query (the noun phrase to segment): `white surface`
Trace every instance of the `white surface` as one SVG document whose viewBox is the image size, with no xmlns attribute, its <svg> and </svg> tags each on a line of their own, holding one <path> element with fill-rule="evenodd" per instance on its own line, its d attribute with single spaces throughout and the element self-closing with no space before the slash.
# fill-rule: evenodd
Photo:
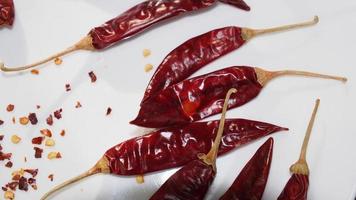
<svg viewBox="0 0 356 200">
<path fill-rule="evenodd" d="M 63 65 L 56 66 L 52 63 L 40 70 L 40 75 L 36 76 L 29 73 L 11 74 L 0 73 L 1 96 L 0 101 L 0 119 L 7 121 L 0 129 L 0 133 L 6 135 L 3 145 L 5 151 L 13 152 L 14 167 L 10 169 L 0 166 L 0 185 L 10 180 L 10 172 L 19 168 L 39 168 L 38 191 L 16 192 L 16 199 L 38 199 L 53 186 L 90 168 L 108 148 L 131 137 L 142 134 L 143 130 L 127 123 L 137 115 L 139 102 L 153 71 L 145 74 L 143 65 L 150 63 L 157 66 L 168 52 L 187 39 L 215 28 L 232 25 L 260 28 L 307 20 L 318 14 L 321 23 L 311 28 L 256 38 L 240 49 L 212 63 L 196 74 L 201 74 L 232 65 L 244 65 L 257 66 L 272 70 L 285 69 L 295 69 L 347 76 L 350 80 L 345 84 L 328 80 L 284 77 L 270 83 L 255 100 L 242 107 L 230 111 L 227 116 L 254 119 L 289 127 L 291 131 L 274 134 L 275 144 L 273 162 L 263 200 L 276 199 L 290 176 L 288 167 L 296 161 L 315 99 L 321 97 L 321 104 L 311 138 L 307 156 L 311 173 L 310 180 L 309 199 L 340 200 L 351 200 L 356 186 L 355 116 L 356 38 L 356 1 L 350 0 L 339 1 L 323 0 L 308 1 L 278 0 L 247 0 L 252 12 L 245 12 L 220 3 L 216 7 L 166 23 L 134 38 L 101 52 L 79 52 L 63 58 Z M 44 0 L 16 1 L 16 19 L 13 29 L 0 29 L 0 57 L 10 66 L 27 63 L 69 46 L 86 34 L 91 28 L 115 16 L 142 0 L 123 1 L 109 0 L 104 1 L 86 0 L 68 1 Z M 109 175 L 99 175 L 89 178 L 58 193 L 53 199 L 147 199 L 176 169 L 145 175 L 145 184 L 137 185 L 134 177 L 120 177 Z M 258 148 L 268 138 L 264 138 L 218 159 L 218 174 L 206 199 L 217 199 L 230 185 L 242 168 Z M 57 108 L 63 108 L 63 118 L 49 128 L 55 133 L 56 144 L 55 148 L 45 148 L 44 158 L 51 149 L 61 151 L 63 158 L 59 160 L 34 159 L 31 139 L 39 134 L 39 130 L 47 127 L 44 119 Z M 32 111 L 36 111 L 40 123 L 35 126 L 12 125 L 11 116 L 20 117 Z M 10 136 L 15 133 L 24 138 L 20 144 L 15 145 L 10 142 Z M 87 73 L 92 70 L 96 73 L 98 80 L 95 84 L 91 83 Z M 143 59 L 142 51 L 145 47 L 152 50 L 152 56 Z M 16 107 L 14 113 L 7 113 L 5 109 L 8 103 L 13 103 Z M 105 117 L 107 106 L 113 107 L 112 116 Z M 71 83 L 72 91 L 65 92 L 65 83 Z M 65 129 L 67 133 L 64 138 L 59 136 L 60 129 Z M 83 108 L 75 109 L 74 105 L 79 99 Z M 50 182 L 46 176 L 54 172 L 54 181 Z M 38 112 L 34 107 L 38 104 L 42 106 Z M 25 155 L 29 158 L 27 163 L 22 162 Z M 209 119 L 216 119 L 220 116 L 215 116 Z"/>
</svg>

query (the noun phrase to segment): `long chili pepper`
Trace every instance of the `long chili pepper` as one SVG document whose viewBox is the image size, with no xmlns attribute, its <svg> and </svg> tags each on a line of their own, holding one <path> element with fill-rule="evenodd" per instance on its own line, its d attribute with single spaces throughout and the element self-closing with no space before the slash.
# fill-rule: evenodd
<svg viewBox="0 0 356 200">
<path fill-rule="evenodd" d="M 292 175 L 282 192 L 278 198 L 278 200 L 306 200 L 308 191 L 309 183 L 309 170 L 308 165 L 306 161 L 306 156 L 307 148 L 309 140 L 313 126 L 320 101 L 321 100 L 317 99 L 315 105 L 306 133 L 301 150 L 300 156 L 298 161 L 290 167 L 290 171 Z"/>
<path fill-rule="evenodd" d="M 271 72 L 256 67 L 234 66 L 182 81 L 167 88 L 157 93 L 153 96 L 142 103 L 138 116 L 131 123 L 136 125 L 155 128 L 187 123 L 199 120 L 221 112 L 224 96 L 229 88 L 235 88 L 239 91 L 233 95 L 229 103 L 229 108 L 238 107 L 250 101 L 258 95 L 263 87 L 272 79 L 280 76 L 289 75 L 293 75 L 331 79 L 346 82 L 347 78 L 318 74 L 309 72 L 288 70 L 276 71 Z"/>
<path fill-rule="evenodd" d="M 192 74 L 209 63 L 239 48 L 252 38 L 259 35 L 268 33 L 288 30 L 313 25 L 318 22 L 318 18 L 316 15 L 313 20 L 306 22 L 265 29 L 258 29 L 244 28 L 233 26 L 216 29 L 190 39 L 177 47 L 166 56 L 153 75 L 146 89 L 142 102 L 143 102 L 156 93 L 166 88 L 187 78 Z"/>
<path fill-rule="evenodd" d="M 261 199 L 266 185 L 269 174 L 272 159 L 273 151 L 273 138 L 269 138 L 256 152 L 254 155 L 242 170 L 229 189 L 223 195 L 219 200 L 246 200 L 250 199 L 253 200 L 257 200 Z"/>
<path fill-rule="evenodd" d="M 144 31 L 158 22 L 186 13 L 191 12 L 213 6 L 218 1 L 229 4 L 244 10 L 249 10 L 248 5 L 242 0 L 163 0 L 148 0 L 136 5 L 118 16 L 106 22 L 100 26 L 93 28 L 88 34 L 77 43 L 63 51 L 35 63 L 19 67 L 12 68 L 6 67 L 0 63 L 1 70 L 6 71 L 19 71 L 28 69 L 40 65 L 77 50 L 89 50 L 91 51 L 104 49 L 132 36 Z"/>
<path fill-rule="evenodd" d="M 11 26 L 13 23 L 15 15 L 14 5 L 13 0 L 0 0 L 0 27 L 4 25 L 6 25 Z"/>
<path fill-rule="evenodd" d="M 215 177 L 216 173 L 216 159 L 218 154 L 218 150 L 220 145 L 222 136 L 224 129 L 225 116 L 227 109 L 229 99 L 231 94 L 238 92 L 233 88 L 227 92 L 223 108 L 222 115 L 220 121 L 219 126 L 216 137 L 214 141 L 213 145 L 210 150 L 207 154 L 200 154 L 196 160 L 190 162 L 179 170 L 168 179 L 153 195 L 150 200 L 203 200 L 207 192 Z"/>
<path fill-rule="evenodd" d="M 163 129 L 152 132 L 146 135 L 133 138 L 119 144 L 109 149 L 94 167 L 82 175 L 64 183 L 56 187 L 45 195 L 42 199 L 44 199 L 56 191 L 64 187 L 85 177 L 98 173 L 109 173 L 119 175 L 140 175 L 152 172 L 181 166 L 196 158 L 199 153 L 207 153 L 211 147 L 216 134 L 219 121 L 215 121 L 191 123 L 183 126 L 176 126 Z M 227 119 L 225 123 L 224 134 L 222 138 L 223 143 L 219 147 L 219 155 L 226 153 L 237 147 L 278 131 L 289 130 L 272 124 L 244 119 Z"/>
</svg>

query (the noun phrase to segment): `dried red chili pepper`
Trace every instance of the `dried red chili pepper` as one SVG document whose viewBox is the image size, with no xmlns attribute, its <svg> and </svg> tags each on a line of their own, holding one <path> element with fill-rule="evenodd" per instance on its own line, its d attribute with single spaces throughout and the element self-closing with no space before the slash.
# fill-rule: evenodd
<svg viewBox="0 0 356 200">
<path fill-rule="evenodd" d="M 209 63 L 239 48 L 254 37 L 262 34 L 293 29 L 313 25 L 318 22 L 318 18 L 316 15 L 312 21 L 301 23 L 266 29 L 252 29 L 233 26 L 216 29 L 190 39 L 179 46 L 172 51 L 166 56 L 153 75 L 146 89 L 142 102 L 146 101 L 150 97 L 162 90 L 187 78 L 195 72 Z"/>
<path fill-rule="evenodd" d="M 224 193 L 220 200 L 233 200 L 252 199 L 257 200 L 261 199 L 266 185 L 269 174 L 272 159 L 273 151 L 273 138 L 269 138 L 256 152 L 254 155 L 242 170 L 231 186 L 228 191 Z"/>
<path fill-rule="evenodd" d="M 140 175 L 152 172 L 176 167 L 184 165 L 190 161 L 195 159 L 199 153 L 207 153 L 211 147 L 216 134 L 219 121 L 215 121 L 191 123 L 183 126 L 175 126 L 157 130 L 145 135 L 130 139 L 115 146 L 109 149 L 95 166 L 83 175 L 68 181 L 70 182 L 79 180 L 83 177 L 89 176 L 98 173 L 109 173 L 119 175 Z M 219 155 L 226 153 L 240 146 L 248 143 L 254 140 L 278 131 L 289 130 L 272 124 L 244 119 L 227 119 L 225 122 L 224 134 L 222 139 L 223 143 L 220 146 Z M 66 186 L 68 182 L 67 182 L 55 188 L 51 191 L 47 193 L 43 199 L 61 188 Z"/>
<path fill-rule="evenodd" d="M 229 108 L 238 107 L 248 102 L 257 96 L 261 90 L 270 80 L 280 76 L 289 75 L 293 75 L 324 78 L 329 79 L 333 79 L 345 82 L 347 78 L 332 76 L 300 71 L 286 70 L 273 72 L 264 70 L 256 67 L 234 66 L 182 81 L 163 90 L 157 93 L 142 104 L 137 118 L 130 123 L 141 126 L 154 128 L 187 123 L 203 119 L 207 117 L 221 112 L 224 96 L 229 88 L 235 88 L 239 91 L 233 95 L 229 103 Z"/>
<path fill-rule="evenodd" d="M 306 153 L 308 145 L 309 140 L 313 126 L 320 101 L 321 100 L 317 99 L 315 105 L 311 118 L 308 125 L 306 133 L 301 150 L 300 156 L 298 161 L 290 167 L 290 171 L 292 175 L 282 192 L 279 196 L 277 200 L 307 200 L 307 196 L 309 184 L 309 170 L 308 165 L 306 161 Z"/>
<path fill-rule="evenodd" d="M 14 20 L 15 14 L 15 12 L 13 0 L 0 0 L 0 27 L 4 25 L 12 26 Z"/>
<path fill-rule="evenodd" d="M 150 197 L 150 200 L 167 200 L 171 199 L 192 200 L 203 200 L 207 192 L 215 177 L 217 171 L 216 164 L 216 160 L 224 129 L 225 115 L 227 110 L 229 98 L 232 93 L 236 93 L 238 91 L 235 89 L 230 89 L 228 92 L 224 101 L 223 110 L 215 140 L 211 148 L 207 154 L 203 154 L 198 155 L 197 159 L 190 162 L 175 173 Z"/>
<path fill-rule="evenodd" d="M 87 36 L 71 47 L 50 57 L 35 63 L 21 67 L 11 68 L 5 67 L 2 63 L 1 70 L 6 71 L 17 71 L 29 69 L 47 62 L 77 50 L 98 50 L 106 48 L 146 30 L 157 23 L 182 14 L 210 7 L 217 3 L 218 0 L 173 0 L 175 1 L 167 0 L 148 0 L 137 5 L 131 8 L 117 17 L 106 22 L 100 26 L 94 28 L 89 32 Z M 245 10 L 249 10 L 249 6 L 241 0 L 221 0 L 221 2 L 226 3 Z"/>
</svg>

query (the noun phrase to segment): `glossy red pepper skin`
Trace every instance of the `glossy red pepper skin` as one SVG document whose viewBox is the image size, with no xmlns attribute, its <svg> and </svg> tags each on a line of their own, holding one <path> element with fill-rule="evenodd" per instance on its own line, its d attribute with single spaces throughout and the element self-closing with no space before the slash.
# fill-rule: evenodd
<svg viewBox="0 0 356 200">
<path fill-rule="evenodd" d="M 307 175 L 297 174 L 293 174 L 287 183 L 285 187 L 282 192 L 278 198 L 278 200 L 307 200 L 307 195 L 309 184 L 309 178 Z"/>
<path fill-rule="evenodd" d="M 241 35 L 241 27 L 223 27 L 225 28 L 216 29 L 190 39 L 179 46 L 168 54 L 157 68 L 150 81 L 145 92 L 142 102 L 143 102 L 159 91 L 160 91 L 187 78 L 195 72 L 209 63 L 238 48 L 246 42 Z"/>
<path fill-rule="evenodd" d="M 217 119 L 216 121 L 191 123 L 183 126 L 177 126 L 162 129 L 143 136 L 136 137 L 121 143 L 108 150 L 105 155 L 109 163 L 111 173 L 119 175 L 140 175 L 156 171 L 167 169 L 184 165 L 191 161 L 196 159 L 199 153 L 207 153 L 210 149 L 215 138 L 219 122 Z M 219 150 L 219 155 L 229 152 L 235 148 L 252 141 L 275 132 L 288 129 L 267 123 L 241 119 L 228 119 L 225 123 L 224 133 Z"/>
<path fill-rule="evenodd" d="M 5 25 L 9 25 L 10 27 L 13 23 L 15 15 L 14 5 L 13 0 L 0 0 L 0 26 Z"/>
<path fill-rule="evenodd" d="M 248 102 L 257 96 L 260 92 L 262 88 L 261 84 L 258 82 L 256 73 L 253 67 L 238 66 L 240 67 L 230 67 L 207 74 L 182 81 L 165 89 L 148 99 L 142 104 L 137 118 L 129 123 L 141 126 L 155 128 L 187 123 L 196 121 L 221 112 L 226 92 L 231 88 L 236 88 L 238 92 L 231 96 L 229 103 L 229 109 L 240 106 Z"/>
<path fill-rule="evenodd" d="M 131 8 L 117 17 L 108 21 L 102 25 L 91 30 L 89 34 L 92 38 L 92 43 L 95 49 L 102 49 L 110 46 L 121 40 L 128 38 L 144 30 L 161 21 L 189 12 L 209 7 L 215 4 L 218 0 L 148 0 L 137 5 Z M 249 7 L 241 0 L 232 0 L 233 4 L 224 0 L 223 3 L 228 3 L 245 10 L 249 10 Z"/>
<path fill-rule="evenodd" d="M 228 190 L 219 200 L 239 200 L 250 199 L 257 200 L 261 199 L 268 179 L 272 159 L 273 151 L 273 140 L 274 139 L 270 138 L 259 148 L 251 159 L 242 170 L 231 186 Z"/>
<path fill-rule="evenodd" d="M 215 177 L 215 172 L 212 166 L 207 164 L 200 160 L 195 160 L 190 162 L 179 170 L 168 179 L 153 195 L 149 200 L 203 200 L 207 192 Z M 177 187 L 177 183 L 179 183 L 179 187 Z"/>
</svg>

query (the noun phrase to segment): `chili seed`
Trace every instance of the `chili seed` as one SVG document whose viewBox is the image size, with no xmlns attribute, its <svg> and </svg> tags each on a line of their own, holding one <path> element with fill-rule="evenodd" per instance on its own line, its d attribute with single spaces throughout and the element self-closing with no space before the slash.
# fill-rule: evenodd
<svg viewBox="0 0 356 200">
<path fill-rule="evenodd" d="M 11 191 L 6 191 L 4 194 L 4 198 L 7 200 L 13 200 L 15 198 L 15 194 Z"/>
<path fill-rule="evenodd" d="M 43 140 L 44 140 L 44 137 L 36 137 L 32 139 L 32 144 L 41 145 Z"/>
<path fill-rule="evenodd" d="M 22 176 L 23 176 L 25 171 L 23 171 L 25 170 L 21 168 L 20 170 L 14 171 L 13 171 L 11 175 L 13 176 L 13 177 L 17 175 L 21 177 Z"/>
<path fill-rule="evenodd" d="M 143 56 L 146 57 L 150 56 L 151 55 L 151 51 L 148 49 L 144 49 L 143 52 Z"/>
<path fill-rule="evenodd" d="M 48 129 L 43 129 L 39 131 L 41 132 L 41 134 L 48 137 L 52 137 L 52 132 Z"/>
<path fill-rule="evenodd" d="M 51 139 L 47 139 L 45 142 L 45 145 L 48 146 L 54 146 L 55 145 L 55 141 L 54 140 L 50 138 Z"/>
<path fill-rule="evenodd" d="M 50 152 L 47 157 L 47 158 L 51 160 L 56 159 L 57 159 L 61 158 L 61 154 L 58 152 Z"/>
<path fill-rule="evenodd" d="M 6 109 L 8 112 L 12 112 L 14 109 L 14 105 L 13 104 L 9 104 Z"/>
<path fill-rule="evenodd" d="M 19 124 L 26 125 L 27 125 L 29 121 L 30 120 L 26 117 L 20 117 L 19 122 L 21 123 Z"/>
<path fill-rule="evenodd" d="M 56 59 L 55 57 L 54 63 L 57 65 L 61 65 L 62 63 L 63 62 L 61 58 L 57 57 Z"/>
<path fill-rule="evenodd" d="M 29 72 L 31 72 L 31 74 L 38 75 L 39 74 L 39 70 L 35 69 L 33 69 Z"/>
<path fill-rule="evenodd" d="M 11 139 L 12 143 L 17 144 L 21 141 L 21 138 L 20 137 L 16 135 L 12 135 Z"/>
<path fill-rule="evenodd" d="M 143 175 L 140 175 L 136 176 L 136 181 L 139 185 L 140 184 L 144 183 L 144 176 Z"/>
<path fill-rule="evenodd" d="M 146 64 L 144 68 L 145 72 L 148 72 L 152 70 L 153 69 L 153 65 L 151 64 Z"/>
<path fill-rule="evenodd" d="M 32 125 L 34 125 L 38 123 L 38 121 L 37 117 L 35 113 L 30 113 L 28 117 Z"/>
<path fill-rule="evenodd" d="M 97 78 L 93 71 L 91 71 L 88 73 L 90 78 L 91 78 L 91 82 L 93 83 L 96 82 Z"/>
</svg>

